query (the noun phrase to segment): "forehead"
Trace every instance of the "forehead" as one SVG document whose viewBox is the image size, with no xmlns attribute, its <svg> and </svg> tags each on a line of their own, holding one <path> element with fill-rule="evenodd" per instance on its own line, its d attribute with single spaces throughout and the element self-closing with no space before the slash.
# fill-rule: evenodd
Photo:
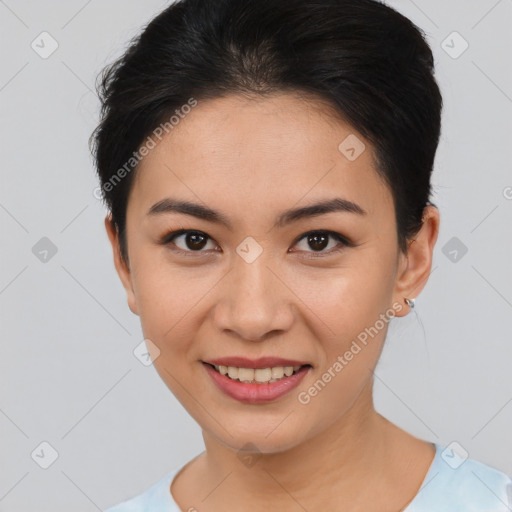
<svg viewBox="0 0 512 512">
<path fill-rule="evenodd" d="M 235 95 L 201 101 L 170 130 L 143 159 L 138 167 L 130 201 L 133 207 L 144 213 L 155 203 L 168 195 L 190 201 L 207 203 L 213 209 L 223 211 L 233 210 L 261 217 L 295 204 L 301 205 L 333 197 L 342 197 L 359 204 L 371 215 L 382 215 L 383 210 L 393 209 L 391 194 L 378 174 L 372 146 L 346 122 L 334 116 L 330 107 L 319 100 L 305 99 L 294 94 L 276 94 L 271 96 L 252 98 Z"/>
</svg>

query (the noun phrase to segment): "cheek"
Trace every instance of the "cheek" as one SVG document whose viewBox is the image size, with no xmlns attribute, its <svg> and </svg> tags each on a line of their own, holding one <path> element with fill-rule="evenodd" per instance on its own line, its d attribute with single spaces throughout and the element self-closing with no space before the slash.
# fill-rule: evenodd
<svg viewBox="0 0 512 512">
<path fill-rule="evenodd" d="M 295 291 L 308 307 L 302 310 L 319 345 L 320 373 L 331 372 L 322 379 L 329 391 L 323 393 L 325 398 L 350 401 L 360 390 L 376 365 L 382 349 L 389 324 L 393 316 L 390 305 L 393 289 L 392 273 L 383 258 L 377 265 L 369 253 L 354 258 L 354 263 L 338 269 L 329 269 L 308 278 L 304 275 L 295 277 Z"/>
<path fill-rule="evenodd" d="M 317 351 L 319 362 L 314 378 L 297 390 L 296 396 L 297 410 L 308 416 L 320 419 L 319 425 L 312 426 L 313 430 L 327 427 L 346 413 L 369 384 L 383 347 L 388 326 L 393 316 L 384 314 L 389 310 L 389 301 L 390 289 L 378 278 L 381 272 L 368 269 L 364 272 L 359 268 L 334 273 L 331 271 L 329 278 L 312 280 L 309 285 L 307 304 L 314 314 L 309 313 L 310 326 L 317 325 L 315 336 L 320 351 Z"/>
<path fill-rule="evenodd" d="M 196 419 L 200 418 L 200 411 L 195 411 L 195 401 L 190 399 L 190 392 L 194 389 L 194 396 L 201 396 L 192 377 L 203 369 L 197 360 L 201 357 L 195 344 L 201 324 L 199 320 L 202 309 L 202 299 L 215 282 L 210 285 L 203 279 L 191 278 L 194 272 L 181 270 L 168 264 L 161 265 L 157 262 L 145 262 L 144 266 L 141 261 L 136 274 L 136 293 L 140 320 L 144 338 L 151 340 L 158 348 L 159 354 L 153 363 L 162 380 L 176 397 Z"/>
<path fill-rule="evenodd" d="M 310 270 L 306 269 L 290 275 L 291 288 L 301 300 L 317 318 L 317 323 L 323 323 L 325 329 L 334 339 L 345 340 L 357 335 L 360 331 L 374 323 L 389 306 L 389 301 L 393 291 L 393 284 L 391 268 L 386 263 L 383 257 L 379 262 L 375 261 L 368 250 L 366 254 L 359 253 L 352 258 L 345 261 L 342 267 Z"/>
<path fill-rule="evenodd" d="M 164 258 L 155 258 L 153 252 L 149 250 L 136 255 L 132 260 L 132 271 L 135 293 L 142 329 L 145 337 L 153 340 L 163 351 L 167 339 L 176 339 L 184 320 L 193 308 L 194 304 L 200 299 L 200 287 L 190 279 L 192 274 L 171 266 Z"/>
</svg>

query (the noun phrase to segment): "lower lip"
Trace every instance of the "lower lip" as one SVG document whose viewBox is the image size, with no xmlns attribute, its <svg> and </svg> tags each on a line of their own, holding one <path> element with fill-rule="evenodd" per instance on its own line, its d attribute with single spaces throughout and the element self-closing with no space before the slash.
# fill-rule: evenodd
<svg viewBox="0 0 512 512">
<path fill-rule="evenodd" d="M 247 403 L 263 403 L 275 400 L 286 394 L 299 385 L 299 384 L 311 368 L 310 366 L 303 367 L 290 376 L 271 383 L 259 384 L 243 383 L 237 380 L 233 380 L 228 377 L 223 375 L 204 362 L 203 365 L 219 389 L 232 398 Z"/>
</svg>

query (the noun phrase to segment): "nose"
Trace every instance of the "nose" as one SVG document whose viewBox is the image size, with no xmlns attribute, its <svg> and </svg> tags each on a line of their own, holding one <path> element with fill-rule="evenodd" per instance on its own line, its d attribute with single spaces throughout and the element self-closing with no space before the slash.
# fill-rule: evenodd
<svg viewBox="0 0 512 512">
<path fill-rule="evenodd" d="M 230 272 L 225 276 L 220 290 L 221 296 L 216 304 L 214 318 L 216 328 L 225 333 L 236 334 L 238 338 L 250 341 L 263 341 L 273 336 L 281 335 L 291 328 L 294 318 L 293 294 L 283 281 L 279 274 L 266 259 L 261 256 L 250 264 L 238 257 Z"/>
</svg>

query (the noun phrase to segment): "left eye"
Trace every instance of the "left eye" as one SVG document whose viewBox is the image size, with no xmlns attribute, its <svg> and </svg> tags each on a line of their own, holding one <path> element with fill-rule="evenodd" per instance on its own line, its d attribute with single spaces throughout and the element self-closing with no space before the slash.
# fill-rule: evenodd
<svg viewBox="0 0 512 512">
<path fill-rule="evenodd" d="M 301 236 L 298 240 L 296 245 L 299 245 L 302 240 L 306 242 L 306 247 L 310 247 L 314 251 L 309 251 L 305 249 L 306 252 L 321 253 L 320 256 L 338 251 L 346 246 L 350 246 L 351 244 L 346 238 L 336 232 L 326 231 L 311 231 Z M 331 250 L 325 250 L 329 245 L 329 239 L 333 239 L 338 243 L 330 246 Z"/>
</svg>

